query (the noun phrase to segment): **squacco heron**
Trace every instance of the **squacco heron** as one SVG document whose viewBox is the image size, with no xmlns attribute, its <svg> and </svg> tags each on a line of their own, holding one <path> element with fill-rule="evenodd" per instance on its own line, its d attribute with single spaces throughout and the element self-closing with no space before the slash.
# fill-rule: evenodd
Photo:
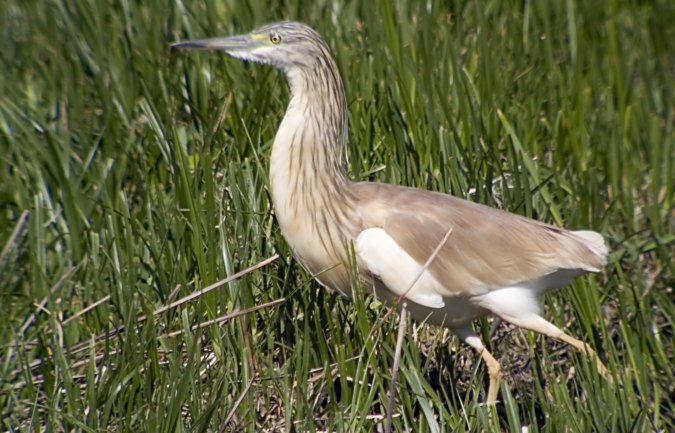
<svg viewBox="0 0 675 433">
<path fill-rule="evenodd" d="M 339 71 L 325 42 L 312 28 L 298 22 L 283 22 L 263 26 L 245 35 L 173 43 L 173 48 L 196 48 L 220 51 L 240 60 L 272 65 L 284 72 L 290 85 L 291 99 L 272 145 L 269 179 L 274 208 L 281 231 L 297 259 L 322 285 L 333 288 L 348 296 L 352 294 L 348 267 L 352 261 L 349 251 L 352 245 L 359 274 L 367 288 L 379 298 L 391 304 L 404 298 L 411 316 L 416 320 L 447 327 L 478 352 L 486 364 L 490 378 L 487 401 L 495 401 L 499 389 L 500 367 L 471 326 L 473 320 L 491 313 L 510 323 L 564 341 L 593 359 L 602 374 L 606 369 L 593 350 L 585 343 L 569 335 L 541 316 L 537 299 L 544 292 L 567 285 L 577 275 L 600 271 L 606 263 L 607 250 L 602 235 L 593 231 L 569 231 L 510 213 L 437 192 L 373 182 L 354 182 L 347 177 L 340 157 L 348 135 L 346 97 Z"/>
</svg>

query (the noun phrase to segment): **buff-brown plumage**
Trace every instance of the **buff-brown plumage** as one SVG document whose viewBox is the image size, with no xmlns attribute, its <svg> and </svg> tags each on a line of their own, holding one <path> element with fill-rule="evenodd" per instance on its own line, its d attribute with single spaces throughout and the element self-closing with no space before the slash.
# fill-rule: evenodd
<svg viewBox="0 0 675 433">
<path fill-rule="evenodd" d="M 341 153 L 347 141 L 347 108 L 345 94 L 339 72 L 326 44 L 314 30 L 304 24 L 285 22 L 263 26 L 246 35 L 184 42 L 173 46 L 220 50 L 242 60 L 270 64 L 285 72 L 291 91 L 291 100 L 274 140 L 270 165 L 270 185 L 277 219 L 283 234 L 298 260 L 323 284 L 348 295 L 353 294 L 348 269 L 350 261 L 348 251 L 354 247 L 358 269 L 365 287 L 386 301 L 407 298 L 414 318 L 449 327 L 479 352 L 487 364 L 491 379 L 488 401 L 496 398 L 499 380 L 499 365 L 471 328 L 471 320 L 486 314 L 495 314 L 512 323 L 565 341 L 595 358 L 601 372 L 605 368 L 588 345 L 566 334 L 539 315 L 536 296 L 547 290 L 565 286 L 574 276 L 598 271 L 605 265 L 607 252 L 602 236 L 592 231 L 569 231 L 444 194 L 385 184 L 349 181 L 341 164 Z M 426 269 L 422 266 L 449 232 L 449 237 Z"/>
</svg>

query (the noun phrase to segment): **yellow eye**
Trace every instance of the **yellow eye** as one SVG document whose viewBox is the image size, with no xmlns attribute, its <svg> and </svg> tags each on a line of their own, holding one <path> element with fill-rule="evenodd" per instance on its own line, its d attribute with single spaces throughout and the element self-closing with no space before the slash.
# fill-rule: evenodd
<svg viewBox="0 0 675 433">
<path fill-rule="evenodd" d="M 281 41 L 281 37 L 279 34 L 275 33 L 271 33 L 270 36 L 270 41 L 275 45 L 280 43 Z"/>
</svg>

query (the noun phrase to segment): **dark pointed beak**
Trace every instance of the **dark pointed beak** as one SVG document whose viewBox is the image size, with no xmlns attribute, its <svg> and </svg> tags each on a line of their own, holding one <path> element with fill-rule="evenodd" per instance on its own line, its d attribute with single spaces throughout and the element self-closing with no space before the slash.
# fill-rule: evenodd
<svg viewBox="0 0 675 433">
<path fill-rule="evenodd" d="M 258 42 L 252 39 L 247 35 L 238 35 L 240 36 L 222 37 L 184 41 L 171 44 L 171 49 L 188 48 L 193 48 L 209 50 L 221 51 L 229 53 L 235 51 L 247 51 L 259 46 Z"/>
</svg>

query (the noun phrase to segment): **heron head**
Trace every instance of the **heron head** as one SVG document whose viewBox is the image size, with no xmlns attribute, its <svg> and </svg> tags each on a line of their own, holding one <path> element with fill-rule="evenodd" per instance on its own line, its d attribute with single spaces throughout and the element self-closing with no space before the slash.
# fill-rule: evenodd
<svg viewBox="0 0 675 433">
<path fill-rule="evenodd" d="M 171 48 L 194 48 L 212 50 L 225 52 L 235 58 L 245 61 L 272 65 L 287 72 L 299 68 L 307 68 L 328 55 L 328 48 L 318 33 L 308 26 L 297 22 L 281 22 L 262 26 L 247 34 L 227 37 L 221 37 L 180 42 L 172 44 Z"/>
</svg>

